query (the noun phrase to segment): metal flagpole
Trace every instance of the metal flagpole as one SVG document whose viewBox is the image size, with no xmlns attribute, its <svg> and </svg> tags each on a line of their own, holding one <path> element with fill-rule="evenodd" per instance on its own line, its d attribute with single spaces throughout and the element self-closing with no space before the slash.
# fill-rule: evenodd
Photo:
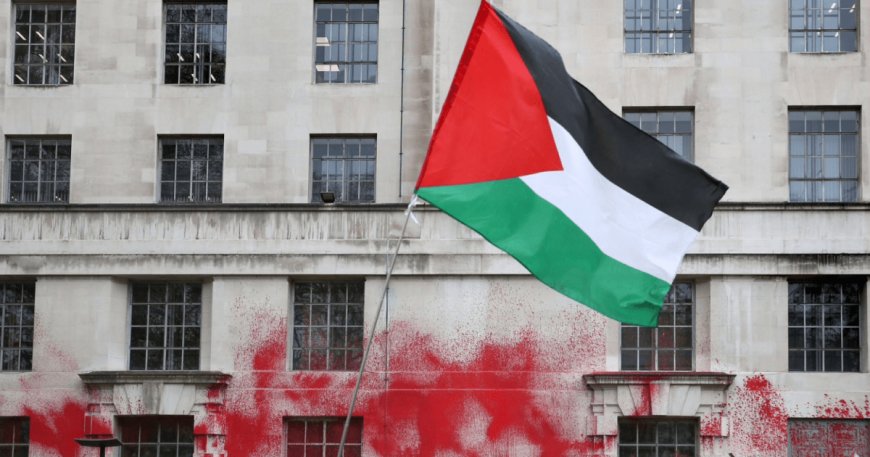
<svg viewBox="0 0 870 457">
<path fill-rule="evenodd" d="M 412 214 L 412 208 L 417 204 L 417 198 L 415 194 L 411 200 L 405 213 L 406 216 L 395 248 L 390 259 L 386 273 L 383 291 L 369 333 L 369 338 L 363 356 L 353 392 L 351 401 L 344 425 L 343 429 L 338 453 L 338 457 L 344 457 L 344 450 L 350 423 L 358 396 L 365 367 L 374 340 L 374 336 L 382 309 L 386 298 L 389 284 L 400 247 L 404 237 L 409 220 L 413 218 L 416 223 L 416 219 Z"/>
</svg>

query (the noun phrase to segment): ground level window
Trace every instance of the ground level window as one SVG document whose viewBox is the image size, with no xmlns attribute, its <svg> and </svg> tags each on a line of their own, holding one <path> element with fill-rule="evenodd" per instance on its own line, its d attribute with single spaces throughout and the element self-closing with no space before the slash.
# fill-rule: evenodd
<svg viewBox="0 0 870 457">
<path fill-rule="evenodd" d="M 864 456 L 870 449 L 870 420 L 829 420 L 807 419 L 792 419 L 788 421 L 789 444 L 789 457 L 810 456 Z"/>
<path fill-rule="evenodd" d="M 120 456 L 125 457 L 192 457 L 194 448 L 193 429 L 193 416 L 127 416 L 118 418 L 118 424 L 121 434 L 122 447 Z"/>
<path fill-rule="evenodd" d="M 345 417 L 330 417 L 326 418 L 288 418 L 287 423 L 287 457 L 326 457 L 337 456 L 345 421 Z M 350 424 L 344 450 L 344 457 L 360 457 L 362 453 L 363 418 L 352 418 Z"/>
<path fill-rule="evenodd" d="M 29 446 L 29 419 L 25 417 L 0 417 L 0 456 L 19 457 L 27 457 Z"/>
<path fill-rule="evenodd" d="M 691 420 L 638 420 L 626 419 L 619 422 L 619 431 L 618 440 L 620 457 L 649 457 L 660 456 L 683 457 L 696 457 L 697 426 L 697 421 Z"/>
</svg>

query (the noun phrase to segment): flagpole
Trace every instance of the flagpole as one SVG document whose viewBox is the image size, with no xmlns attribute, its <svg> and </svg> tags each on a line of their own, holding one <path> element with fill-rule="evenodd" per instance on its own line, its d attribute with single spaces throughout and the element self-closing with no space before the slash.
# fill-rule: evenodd
<svg viewBox="0 0 870 457">
<path fill-rule="evenodd" d="M 383 289 L 377 309 L 370 329 L 369 336 L 360 366 L 347 415 L 343 428 L 338 455 L 338 457 L 343 457 L 349 427 L 352 416 L 357 400 L 365 367 L 369 356 L 378 322 L 386 297 L 389 284 L 401 244 L 403 240 L 409 220 L 413 218 L 412 213 L 412 209 L 418 200 L 414 194 L 405 212 L 405 217 L 399 237 L 396 246 L 388 263 Z"/>
</svg>

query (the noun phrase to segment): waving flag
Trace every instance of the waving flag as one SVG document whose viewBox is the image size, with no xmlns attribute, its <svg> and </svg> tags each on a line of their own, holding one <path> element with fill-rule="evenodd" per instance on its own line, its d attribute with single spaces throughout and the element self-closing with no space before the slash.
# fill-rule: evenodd
<svg viewBox="0 0 870 457">
<path fill-rule="evenodd" d="M 417 195 L 472 229 L 522 263 L 538 279 L 563 294 L 610 317 L 626 323 L 655 327 L 662 303 L 684 255 L 728 187 L 607 109 L 591 92 L 570 77 L 557 50 L 483 0 L 434 133 L 416 188 Z"/>
</svg>

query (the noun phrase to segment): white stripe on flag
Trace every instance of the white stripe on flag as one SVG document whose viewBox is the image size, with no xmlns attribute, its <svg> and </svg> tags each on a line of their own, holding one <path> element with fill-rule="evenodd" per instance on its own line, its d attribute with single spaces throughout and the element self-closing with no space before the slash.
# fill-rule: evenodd
<svg viewBox="0 0 870 457">
<path fill-rule="evenodd" d="M 524 182 L 539 196 L 558 208 L 593 240 L 605 254 L 624 264 L 668 282 L 672 282 L 682 259 L 689 246 L 698 235 L 697 231 L 646 203 L 610 181 L 595 169 L 577 142 L 560 124 L 549 117 L 551 130 L 565 170 L 553 172 L 543 172 L 521 177 Z"/>
</svg>

